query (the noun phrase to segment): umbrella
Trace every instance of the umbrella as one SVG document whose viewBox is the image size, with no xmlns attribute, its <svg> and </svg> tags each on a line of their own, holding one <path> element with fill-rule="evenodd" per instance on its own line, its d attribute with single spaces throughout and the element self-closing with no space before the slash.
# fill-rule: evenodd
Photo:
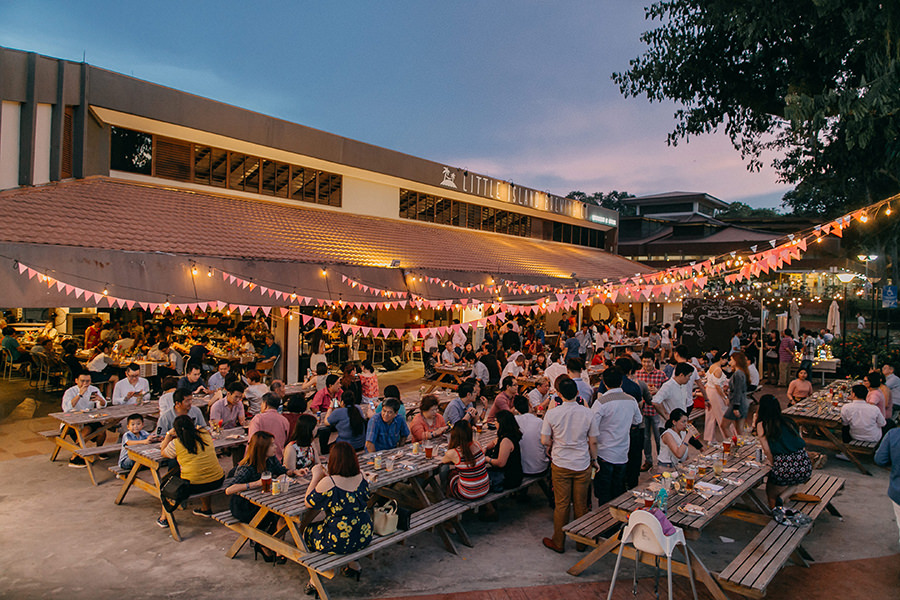
<svg viewBox="0 0 900 600">
<path fill-rule="evenodd" d="M 789 317 L 790 328 L 795 337 L 798 335 L 800 327 L 800 314 L 799 307 L 795 301 L 791 299 L 790 306 L 790 319 Z"/>
<path fill-rule="evenodd" d="M 831 333 L 836 336 L 841 336 L 841 330 L 840 311 L 839 306 L 836 300 L 833 300 L 829 308 L 827 317 L 826 326 Z"/>
</svg>

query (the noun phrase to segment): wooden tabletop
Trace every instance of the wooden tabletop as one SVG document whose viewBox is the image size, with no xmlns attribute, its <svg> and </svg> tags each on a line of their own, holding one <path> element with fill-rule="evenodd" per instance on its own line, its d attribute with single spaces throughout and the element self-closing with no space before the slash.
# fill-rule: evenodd
<svg viewBox="0 0 900 600">
<path fill-rule="evenodd" d="M 472 368 L 466 365 L 449 365 L 435 364 L 434 368 L 436 372 L 460 375 L 466 374 L 472 370 Z"/>
<path fill-rule="evenodd" d="M 723 473 L 723 477 L 734 480 L 744 480 L 738 485 L 727 484 L 717 480 L 710 465 L 706 475 L 698 480 L 724 487 L 720 495 L 713 495 L 706 499 L 696 492 L 688 493 L 674 493 L 669 497 L 667 518 L 676 526 L 694 530 L 698 532 L 716 518 L 736 501 L 759 484 L 769 471 L 768 464 L 758 467 L 745 464 L 746 460 L 753 459 L 758 444 L 755 440 L 738 448 L 737 452 L 730 455 L 725 468 L 736 468 L 737 472 Z M 610 509 L 617 518 L 643 506 L 643 501 L 635 496 L 631 490 L 610 502 Z M 701 516 L 681 512 L 678 507 L 689 503 L 705 509 L 705 514 Z M 721 453 L 720 449 L 707 448 L 703 456 L 708 457 L 716 453 Z M 641 491 L 648 489 L 646 485 L 635 489 Z"/>
<path fill-rule="evenodd" d="M 223 449 L 240 445 L 247 443 L 247 433 L 243 428 L 223 429 L 218 436 L 213 438 L 213 445 L 216 450 Z M 133 452 L 158 463 L 164 459 L 160 447 L 160 443 L 152 444 L 128 446 L 129 452 Z"/>
<path fill-rule="evenodd" d="M 123 419 L 135 413 L 147 416 L 157 413 L 159 409 L 158 401 L 151 400 L 140 404 L 109 405 L 105 408 L 93 409 L 83 411 L 51 413 L 49 416 L 69 425 L 83 425 L 93 423 L 100 423 Z"/>
<path fill-rule="evenodd" d="M 406 445 L 398 449 L 385 450 L 375 453 L 367 453 L 359 455 L 360 468 L 369 481 L 369 490 L 392 485 L 433 471 L 441 465 L 436 455 L 429 459 L 425 458 L 424 449 L 420 447 L 418 455 L 412 454 L 412 445 Z M 292 478 L 288 492 L 275 495 L 255 489 L 238 493 L 243 497 L 259 506 L 264 507 L 282 516 L 297 518 L 306 511 L 305 496 L 310 480 L 310 476 Z M 386 471 L 385 461 L 390 457 L 395 461 L 393 471 Z M 380 456 L 382 464 L 379 470 L 374 470 L 374 459 L 376 455 Z"/>
<path fill-rule="evenodd" d="M 828 400 L 828 390 L 823 390 L 786 408 L 783 413 L 793 418 L 823 421 L 830 426 L 838 426 L 842 424 L 840 409 L 849 402 L 838 394 L 834 395 L 832 400 Z M 838 406 L 833 406 L 836 401 Z"/>
</svg>

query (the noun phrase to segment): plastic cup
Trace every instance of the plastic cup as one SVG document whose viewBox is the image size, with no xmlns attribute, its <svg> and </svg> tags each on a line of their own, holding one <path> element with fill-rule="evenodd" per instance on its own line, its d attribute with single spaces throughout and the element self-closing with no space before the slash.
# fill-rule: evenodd
<svg viewBox="0 0 900 600">
<path fill-rule="evenodd" d="M 722 475 L 724 467 L 723 462 L 720 460 L 715 460 L 713 464 L 713 468 L 714 472 L 717 477 Z"/>
<path fill-rule="evenodd" d="M 702 477 L 706 475 L 707 471 L 707 466 L 704 464 L 702 464 L 698 466 L 698 476 L 702 478 Z"/>
<path fill-rule="evenodd" d="M 269 472 L 264 472 L 261 476 L 262 487 L 262 491 L 266 493 L 272 493 L 272 474 Z"/>
<path fill-rule="evenodd" d="M 427 459 L 431 459 L 433 455 L 433 445 L 431 444 L 426 444 L 424 449 L 425 451 L 425 456 Z"/>
<path fill-rule="evenodd" d="M 652 507 L 654 499 L 648 494 L 645 494 L 643 497 L 644 508 L 648 509 Z"/>
<path fill-rule="evenodd" d="M 483 426 L 480 422 L 476 424 L 476 431 L 478 434 L 482 433 L 483 429 Z"/>
<path fill-rule="evenodd" d="M 390 472 L 393 471 L 395 462 L 393 458 L 387 458 L 385 461 L 385 467 L 386 471 Z"/>
</svg>

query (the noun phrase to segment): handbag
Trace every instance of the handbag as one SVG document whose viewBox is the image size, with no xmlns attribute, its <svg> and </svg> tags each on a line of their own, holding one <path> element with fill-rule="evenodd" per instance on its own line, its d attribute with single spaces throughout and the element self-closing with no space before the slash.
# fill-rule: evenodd
<svg viewBox="0 0 900 600">
<path fill-rule="evenodd" d="M 397 524 L 397 528 L 400 530 L 407 531 L 410 527 L 410 522 L 412 511 L 409 509 L 401 507 L 398 507 L 397 512 L 398 521 Z"/>
<path fill-rule="evenodd" d="M 167 473 L 161 482 L 160 499 L 163 507 L 169 514 L 173 513 L 183 501 L 187 499 L 189 482 L 179 477 L 179 469 L 174 469 Z"/>
<path fill-rule="evenodd" d="M 390 500 L 381 506 L 376 506 L 374 510 L 373 528 L 375 535 L 384 536 L 392 534 L 398 530 L 398 509 L 396 501 Z"/>
</svg>

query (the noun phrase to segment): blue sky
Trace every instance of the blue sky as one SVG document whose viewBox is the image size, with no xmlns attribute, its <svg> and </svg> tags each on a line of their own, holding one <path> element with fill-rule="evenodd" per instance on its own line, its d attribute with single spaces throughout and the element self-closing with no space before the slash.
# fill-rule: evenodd
<svg viewBox="0 0 900 600">
<path fill-rule="evenodd" d="M 648 27 L 641 2 L 608 0 L 540 2 L 532 0 L 432 2 L 427 1 L 337 2 L 93 2 L 0 0 L 0 44 L 8 46 L 88 63 L 348 137 L 556 193 L 622 190 L 641 195 L 675 190 L 708 192 L 726 201 L 742 201 L 757 206 L 777 206 L 788 187 L 778 183 L 772 169 L 750 174 L 724 134 L 714 134 L 669 148 L 664 139 L 673 126 L 673 103 L 651 105 L 644 99 L 623 99 L 610 78 L 643 50 L 637 36 Z"/>
</svg>

